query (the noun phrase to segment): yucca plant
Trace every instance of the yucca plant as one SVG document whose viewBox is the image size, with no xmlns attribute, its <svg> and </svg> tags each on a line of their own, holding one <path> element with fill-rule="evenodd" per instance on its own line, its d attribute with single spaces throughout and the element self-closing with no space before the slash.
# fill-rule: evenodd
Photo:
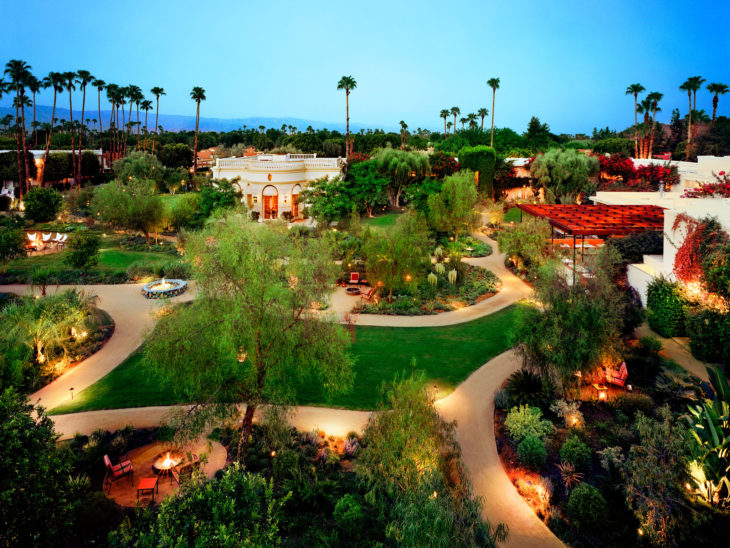
<svg viewBox="0 0 730 548">
<path fill-rule="evenodd" d="M 560 472 L 561 478 L 565 486 L 566 490 L 570 490 L 584 479 L 584 475 L 576 470 L 574 465 L 568 461 L 557 465 Z"/>
<path fill-rule="evenodd" d="M 546 409 L 552 400 L 555 389 L 554 383 L 547 377 L 543 377 L 539 374 L 526 369 L 522 369 L 515 372 L 509 377 L 505 387 L 506 392 L 510 395 L 513 405 L 520 405 L 524 404 L 533 406 L 537 406 Z"/>
</svg>

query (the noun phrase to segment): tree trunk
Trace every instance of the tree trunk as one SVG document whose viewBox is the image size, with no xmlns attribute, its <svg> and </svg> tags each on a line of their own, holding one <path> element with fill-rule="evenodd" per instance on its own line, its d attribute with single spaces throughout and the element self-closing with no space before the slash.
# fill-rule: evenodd
<svg viewBox="0 0 730 548">
<path fill-rule="evenodd" d="M 99 148 L 102 153 L 103 158 L 103 134 L 102 121 L 100 104 L 101 98 L 101 91 L 99 88 L 98 95 L 98 107 L 99 129 Z M 102 162 L 103 164 L 103 159 Z"/>
<path fill-rule="evenodd" d="M 713 108 L 713 112 L 712 117 L 711 126 L 714 130 L 715 126 L 716 118 L 716 113 L 719 100 L 719 97 L 717 93 L 716 93 L 713 98 L 712 102 Z"/>
<path fill-rule="evenodd" d="M 688 91 L 689 104 L 688 123 L 687 139 L 686 150 L 686 160 L 689 161 L 691 152 L 691 132 L 692 110 L 692 101 L 691 92 Z"/>
<path fill-rule="evenodd" d="M 197 159 L 198 141 L 199 119 L 199 115 L 200 101 L 197 101 L 196 118 L 196 124 L 194 145 L 193 174 L 194 176 L 197 175 Z"/>
<path fill-rule="evenodd" d="M 447 119 L 448 118 L 444 117 L 444 138 L 448 137 L 447 136 Z"/>
<path fill-rule="evenodd" d="M 237 459 L 239 462 L 244 459 L 252 429 L 254 416 L 256 408 L 255 404 L 247 403 L 246 409 L 242 423 L 237 451 Z"/>
<path fill-rule="evenodd" d="M 350 151 L 349 126 L 349 89 L 346 89 L 346 161 L 349 160 Z"/>
<path fill-rule="evenodd" d="M 72 101 L 72 92 L 70 86 L 68 89 L 69 96 L 70 114 L 70 124 L 71 132 L 70 130 L 71 137 L 72 153 L 72 172 L 76 178 L 76 161 L 75 150 L 74 133 L 73 124 Z"/>
<path fill-rule="evenodd" d="M 493 88 L 493 101 L 492 110 L 491 127 L 491 131 L 490 146 L 493 147 L 494 122 L 494 114 L 495 104 L 496 94 L 496 90 L 497 89 Z"/>
<path fill-rule="evenodd" d="M 638 145 L 638 114 L 637 109 L 638 93 L 635 93 L 635 124 L 634 128 L 635 154 L 635 158 L 639 158 Z"/>
<path fill-rule="evenodd" d="M 33 143 L 34 150 L 37 146 L 37 140 L 36 117 L 36 93 L 37 92 L 33 91 L 33 139 Z"/>
<path fill-rule="evenodd" d="M 156 107 L 155 126 L 153 139 L 152 150 L 153 155 L 155 151 L 156 138 L 158 131 L 158 126 L 159 104 L 159 96 L 156 96 Z"/>
<path fill-rule="evenodd" d="M 18 169 L 18 180 L 20 199 L 22 202 L 24 189 L 23 180 L 23 163 L 21 155 L 20 121 L 19 110 L 20 97 L 19 88 L 16 88 L 16 97 L 17 101 L 15 106 L 16 114 L 16 145 Z"/>
<path fill-rule="evenodd" d="M 46 163 L 48 158 L 51 139 L 53 132 L 56 104 L 57 92 L 54 86 L 54 96 L 50 128 L 49 132 L 46 139 L 46 144 L 44 156 L 44 161 L 39 179 L 41 186 L 44 184 L 44 180 Z"/>
<path fill-rule="evenodd" d="M 140 140 L 140 131 L 139 108 L 139 104 L 138 102 L 136 107 L 137 127 L 137 137 L 136 150 L 139 150 Z"/>
<path fill-rule="evenodd" d="M 81 157 L 83 146 L 84 114 L 85 116 L 85 104 L 86 86 L 84 83 L 83 87 L 82 98 L 82 107 L 80 123 L 79 136 L 79 157 L 77 165 L 78 178 L 78 182 L 77 189 L 81 190 L 80 189 L 81 179 L 82 174 L 81 171 Z"/>
<path fill-rule="evenodd" d="M 20 131 L 22 151 L 23 158 L 24 172 L 25 177 L 22 183 L 21 188 L 25 188 L 27 191 L 27 181 L 29 177 L 29 165 L 28 154 L 26 148 L 25 122 L 24 113 L 24 106 L 21 102 L 21 126 Z"/>
<path fill-rule="evenodd" d="M 653 150 L 655 138 L 656 115 L 656 109 L 653 110 L 652 120 L 652 124 L 650 141 L 649 150 L 649 158 L 653 158 Z"/>
<path fill-rule="evenodd" d="M 131 117 L 133 105 L 133 102 L 130 97 L 129 111 L 128 118 L 126 124 L 126 129 L 124 139 L 124 148 L 123 153 L 125 157 L 127 148 L 128 138 L 131 132 Z"/>
</svg>

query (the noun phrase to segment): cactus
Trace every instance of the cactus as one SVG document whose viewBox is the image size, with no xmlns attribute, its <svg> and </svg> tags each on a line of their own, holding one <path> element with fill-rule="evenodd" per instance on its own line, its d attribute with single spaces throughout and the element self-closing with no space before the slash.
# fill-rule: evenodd
<svg viewBox="0 0 730 548">
<path fill-rule="evenodd" d="M 448 280 L 451 285 L 455 285 L 457 278 L 457 269 L 453 269 L 449 271 L 448 276 Z"/>
<path fill-rule="evenodd" d="M 443 263 L 436 263 L 435 268 L 436 274 L 439 275 L 444 275 L 445 273 L 445 267 Z"/>
<path fill-rule="evenodd" d="M 428 282 L 431 286 L 436 286 L 438 282 L 438 278 L 436 274 L 432 272 L 433 273 L 429 273 L 427 278 Z"/>
</svg>

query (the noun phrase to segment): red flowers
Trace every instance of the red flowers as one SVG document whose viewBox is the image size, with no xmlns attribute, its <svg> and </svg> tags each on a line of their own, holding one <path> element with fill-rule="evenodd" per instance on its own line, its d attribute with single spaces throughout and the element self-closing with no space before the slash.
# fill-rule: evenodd
<svg viewBox="0 0 730 548">
<path fill-rule="evenodd" d="M 684 198 L 694 198 L 717 197 L 730 198 L 730 175 L 726 175 L 724 171 L 722 171 L 715 175 L 716 183 L 703 184 L 698 188 L 685 190 L 684 194 L 681 196 Z"/>
</svg>

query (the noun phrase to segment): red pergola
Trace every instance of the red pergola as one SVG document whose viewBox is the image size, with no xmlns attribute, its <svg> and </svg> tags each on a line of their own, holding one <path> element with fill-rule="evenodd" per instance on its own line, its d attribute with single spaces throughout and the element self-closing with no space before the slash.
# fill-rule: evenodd
<svg viewBox="0 0 730 548">
<path fill-rule="evenodd" d="M 563 233 L 574 236 L 620 236 L 636 232 L 649 231 L 662 231 L 664 226 L 664 208 L 658 206 L 632 205 L 578 205 L 518 204 L 519 208 L 528 214 L 548 220 L 551 226 Z"/>
</svg>

